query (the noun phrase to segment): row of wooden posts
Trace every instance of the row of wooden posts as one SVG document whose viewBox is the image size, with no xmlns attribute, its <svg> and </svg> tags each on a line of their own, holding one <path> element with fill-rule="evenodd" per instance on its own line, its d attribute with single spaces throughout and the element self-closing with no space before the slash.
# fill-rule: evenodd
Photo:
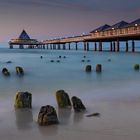
<svg viewBox="0 0 140 140">
<path fill-rule="evenodd" d="M 71 50 L 71 43 L 69 43 L 68 44 L 68 48 L 66 44 L 68 43 L 63 43 L 64 44 L 49 44 L 45 45 L 45 47 L 43 48 L 54 50 Z M 115 41 L 111 42 L 110 43 L 110 51 L 113 52 L 119 52 L 120 50 L 120 42 L 118 41 L 115 42 Z M 94 43 L 93 47 L 94 51 L 103 51 L 103 46 L 102 42 L 94 42 Z M 90 42 L 84 42 L 84 49 L 85 51 L 89 51 L 90 50 L 89 43 Z M 131 51 L 134 52 L 135 52 L 135 42 L 136 41 L 132 40 Z M 129 45 L 128 41 L 126 41 L 125 50 L 127 53 L 129 50 Z M 78 42 L 75 42 L 75 50 L 78 50 Z"/>
<path fill-rule="evenodd" d="M 44 49 L 59 50 L 71 50 L 72 48 L 71 43 L 62 43 L 60 44 L 61 43 L 42 44 L 44 43 L 40 44 L 27 45 L 28 47 L 27 48 L 33 49 L 37 48 L 40 49 Z M 108 51 L 115 52 L 119 52 L 120 50 L 120 42 L 119 40 L 117 41 L 111 41 L 110 44 L 110 50 Z M 99 41 L 100 42 L 92 42 L 94 43 L 93 48 L 94 51 L 104 51 L 103 48 L 103 42 Z M 84 45 L 83 49 L 86 51 L 90 51 L 89 42 L 83 42 L 83 47 Z M 131 52 L 135 52 L 135 42 L 136 41 L 132 40 L 131 45 Z M 127 40 L 125 46 L 125 51 L 128 52 L 129 50 L 129 44 Z M 74 49 L 76 50 L 80 49 L 78 47 L 78 43 L 80 42 L 75 42 L 75 46 Z M 25 47 L 26 45 L 20 44 L 19 43 L 19 48 L 22 49 L 24 49 L 24 45 Z M 10 44 L 10 48 L 12 49 L 13 48 L 13 44 Z M 17 43 L 16 45 L 18 45 Z M 68 46 L 66 45 L 68 44 Z"/>
</svg>

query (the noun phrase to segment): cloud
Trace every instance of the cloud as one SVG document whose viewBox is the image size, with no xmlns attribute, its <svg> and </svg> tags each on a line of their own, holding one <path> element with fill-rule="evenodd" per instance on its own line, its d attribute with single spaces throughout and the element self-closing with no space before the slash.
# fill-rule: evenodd
<svg viewBox="0 0 140 140">
<path fill-rule="evenodd" d="M 80 1 L 75 2 L 64 0 L 46 0 L 48 1 L 44 0 L 1 0 L 1 1 L 0 5 L 7 4 L 5 5 L 14 6 L 24 6 L 33 8 L 34 7 L 52 7 L 63 8 L 67 9 L 67 8 L 71 9 L 82 10 L 91 10 L 90 7 L 90 6 L 80 3 L 78 2 Z"/>
</svg>

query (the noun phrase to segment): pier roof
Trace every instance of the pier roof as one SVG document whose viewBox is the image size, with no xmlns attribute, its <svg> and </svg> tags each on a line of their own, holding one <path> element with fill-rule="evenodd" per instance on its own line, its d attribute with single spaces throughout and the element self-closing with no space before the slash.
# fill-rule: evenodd
<svg viewBox="0 0 140 140">
<path fill-rule="evenodd" d="M 134 21 L 133 21 L 124 27 L 126 27 L 135 26 L 140 25 L 140 18 L 138 19 Z"/>
<path fill-rule="evenodd" d="M 23 30 L 20 35 L 18 39 L 22 39 L 24 40 L 28 39 L 27 40 L 31 38 L 29 36 L 24 29 Z"/>
<path fill-rule="evenodd" d="M 119 22 L 113 25 L 106 29 L 106 30 L 115 29 L 122 28 L 127 25 L 129 24 L 125 21 L 120 21 L 122 22 Z"/>
<path fill-rule="evenodd" d="M 25 30 L 23 28 L 23 30 L 18 38 L 12 39 L 9 41 L 9 44 L 18 45 L 33 45 L 42 44 L 42 42 L 39 42 L 39 41 L 35 39 L 31 39 Z"/>
<path fill-rule="evenodd" d="M 102 31 L 112 26 L 109 26 L 111 25 L 106 24 L 102 26 L 101 26 L 90 32 L 90 33 L 99 32 L 97 31 Z"/>
</svg>

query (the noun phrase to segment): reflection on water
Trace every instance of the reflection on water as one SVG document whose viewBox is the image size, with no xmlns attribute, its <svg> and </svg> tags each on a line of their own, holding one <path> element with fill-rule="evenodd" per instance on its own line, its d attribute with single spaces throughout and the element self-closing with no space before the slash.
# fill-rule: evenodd
<svg viewBox="0 0 140 140">
<path fill-rule="evenodd" d="M 61 124 L 68 124 L 69 123 L 72 112 L 71 109 L 58 109 L 58 117 Z"/>
<path fill-rule="evenodd" d="M 58 125 L 60 124 L 56 124 L 56 125 L 42 126 L 38 126 L 39 131 L 42 135 L 46 137 L 47 136 L 52 136 L 57 135 L 58 131 Z"/>
<path fill-rule="evenodd" d="M 33 118 L 32 111 L 29 109 L 15 109 L 16 122 L 17 128 L 22 130 L 25 129 L 30 129 L 31 127 L 31 125 L 29 125 L 33 122 Z"/>
<path fill-rule="evenodd" d="M 79 123 L 80 123 L 80 120 L 81 122 L 84 117 L 84 112 L 77 112 L 79 113 L 74 112 L 73 120 L 74 124 Z"/>
</svg>

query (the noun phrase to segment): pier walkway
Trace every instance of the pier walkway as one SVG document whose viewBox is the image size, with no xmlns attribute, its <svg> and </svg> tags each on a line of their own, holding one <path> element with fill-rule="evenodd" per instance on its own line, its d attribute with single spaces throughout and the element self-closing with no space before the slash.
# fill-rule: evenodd
<svg viewBox="0 0 140 140">
<path fill-rule="evenodd" d="M 57 50 L 64 49 L 62 50 L 69 49 L 70 51 L 71 47 L 71 43 L 75 43 L 75 49 L 78 50 L 78 42 L 83 42 L 83 49 L 87 51 L 89 51 L 89 42 L 93 42 L 94 43 L 93 47 L 94 51 L 103 51 L 103 42 L 110 42 L 110 51 L 115 51 L 119 52 L 120 50 L 120 42 L 122 41 L 126 43 L 125 47 L 125 51 L 128 52 L 129 49 L 127 48 L 131 47 L 131 51 L 134 52 L 135 52 L 135 42 L 136 40 L 140 40 L 140 19 L 138 19 L 130 23 L 123 21 L 120 22 L 111 26 L 109 25 L 104 25 L 94 30 L 88 34 L 86 35 L 77 36 L 64 38 L 60 38 L 56 39 L 48 40 L 43 41 L 44 45 L 45 43 L 45 48 L 50 49 L 59 49 Z M 130 47 L 128 41 L 132 41 L 132 45 Z"/>
</svg>

